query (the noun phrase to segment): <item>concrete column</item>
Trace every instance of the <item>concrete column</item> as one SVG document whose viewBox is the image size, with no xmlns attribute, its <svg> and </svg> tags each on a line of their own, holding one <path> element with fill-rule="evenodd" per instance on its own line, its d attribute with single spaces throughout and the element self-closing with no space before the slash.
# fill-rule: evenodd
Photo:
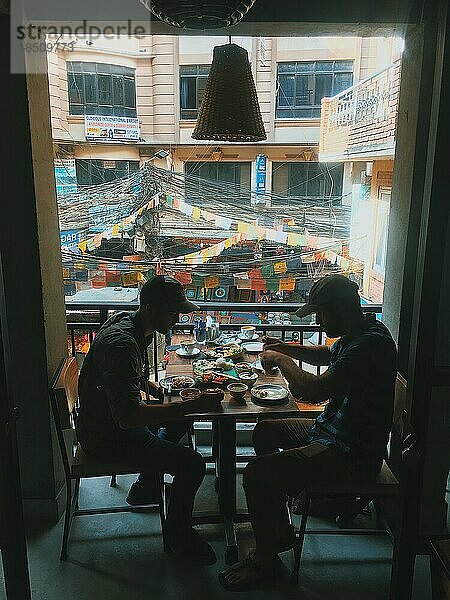
<svg viewBox="0 0 450 600">
<path fill-rule="evenodd" d="M 55 521 L 62 511 L 58 502 L 63 486 L 59 454 L 54 438 L 48 398 L 49 377 L 59 360 L 67 355 L 64 300 L 63 295 L 51 136 L 49 98 L 46 57 L 36 53 L 32 61 L 41 61 L 40 72 L 46 74 L 30 76 L 27 84 L 25 75 L 9 74 L 9 27 L 2 23 L 3 27 L 1 60 L 4 61 L 5 87 L 3 114 L 8 114 L 4 127 L 10 130 L 4 137 L 9 140 L 8 150 L 4 155 L 2 191 L 6 206 L 0 222 L 0 241 L 4 258 L 5 306 L 10 335 L 12 362 L 11 380 L 14 385 L 15 404 L 19 407 L 18 434 L 20 462 L 25 514 Z"/>
</svg>

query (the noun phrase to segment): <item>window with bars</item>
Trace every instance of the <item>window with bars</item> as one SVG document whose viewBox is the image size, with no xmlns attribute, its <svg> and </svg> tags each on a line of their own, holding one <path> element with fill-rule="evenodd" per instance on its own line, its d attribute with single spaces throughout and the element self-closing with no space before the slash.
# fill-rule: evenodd
<svg viewBox="0 0 450 600">
<path fill-rule="evenodd" d="M 188 198 L 201 200 L 204 194 L 205 184 L 204 179 L 217 188 L 231 189 L 230 186 L 236 186 L 232 188 L 238 197 L 250 197 L 250 188 L 251 166 L 251 162 L 192 162 L 185 162 L 184 167 L 186 178 L 186 195 Z"/>
<path fill-rule="evenodd" d="M 136 101 L 135 70 L 131 68 L 109 64 L 86 62 L 69 62 L 67 64 L 69 115 L 92 115 L 136 117 Z"/>
<path fill-rule="evenodd" d="M 333 61 L 289 62 L 278 64 L 277 73 L 276 119 L 304 119 L 319 118 L 321 109 L 321 98 L 334 96 L 353 85 L 353 61 L 349 60 Z"/>
<path fill-rule="evenodd" d="M 343 170 L 343 163 L 337 163 L 299 162 L 283 163 L 279 163 L 273 162 L 272 185 L 273 193 L 282 197 L 299 198 L 315 198 L 319 200 L 329 198 L 335 198 L 340 201 L 342 194 Z"/>
<path fill-rule="evenodd" d="M 197 119 L 198 113 L 209 72 L 210 66 L 194 65 L 188 66 L 180 66 L 180 118 L 183 120 L 193 120 Z"/>
<path fill-rule="evenodd" d="M 75 159 L 77 181 L 78 185 L 96 185 L 104 183 L 129 176 L 133 173 L 139 170 L 139 161 L 119 160 L 103 160 L 95 159 L 93 160 Z"/>
</svg>

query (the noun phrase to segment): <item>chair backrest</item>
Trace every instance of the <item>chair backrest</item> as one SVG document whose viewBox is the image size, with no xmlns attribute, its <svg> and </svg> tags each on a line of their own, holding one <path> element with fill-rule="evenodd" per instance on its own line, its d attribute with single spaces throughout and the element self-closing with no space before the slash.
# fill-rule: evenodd
<svg viewBox="0 0 450 600">
<path fill-rule="evenodd" d="M 73 430 L 73 421 L 72 416 L 78 400 L 78 368 L 75 357 L 71 357 L 61 361 L 50 383 L 50 401 L 56 429 L 60 450 L 66 474 L 70 474 L 70 469 L 69 454 L 63 434 L 64 430 Z M 71 446 L 71 440 L 69 440 L 69 446 Z"/>
<path fill-rule="evenodd" d="M 404 430 L 408 428 L 407 417 L 407 381 L 399 374 L 397 374 L 395 388 L 394 409 L 389 458 L 389 465 L 398 479 L 401 463 L 401 455 L 403 447 L 403 441 L 408 431 Z"/>
</svg>

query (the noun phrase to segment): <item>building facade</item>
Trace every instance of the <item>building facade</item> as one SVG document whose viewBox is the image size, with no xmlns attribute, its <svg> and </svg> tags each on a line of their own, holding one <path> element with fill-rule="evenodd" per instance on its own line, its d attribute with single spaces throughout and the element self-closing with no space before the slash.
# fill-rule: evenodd
<svg viewBox="0 0 450 600">
<path fill-rule="evenodd" d="M 48 53 L 50 96 L 57 184 L 61 188 L 100 183 L 129 175 L 150 158 L 155 165 L 238 186 L 242 196 L 258 187 L 258 196 L 266 202 L 265 193 L 291 198 L 300 198 L 349 200 L 344 191 L 344 161 L 341 156 L 319 163 L 321 98 L 335 95 L 391 64 L 395 41 L 391 38 L 331 37 L 285 38 L 257 37 L 233 38 L 234 42 L 246 48 L 251 63 L 267 137 L 266 141 L 254 144 L 212 144 L 191 139 L 211 60 L 213 47 L 228 42 L 226 37 L 172 36 L 152 35 L 139 38 L 70 40 L 72 49 Z M 168 150 L 170 155 L 162 160 L 154 156 L 159 150 Z"/>
<path fill-rule="evenodd" d="M 401 73 L 401 45 L 396 43 L 393 63 L 389 66 L 332 98 L 323 98 L 319 160 L 324 161 L 335 161 L 344 163 L 343 191 L 351 202 L 351 218 L 349 252 L 351 257 L 365 264 L 362 286 L 362 294 L 369 302 L 382 303 L 383 296 L 392 183 L 396 138 L 396 129 Z"/>
</svg>

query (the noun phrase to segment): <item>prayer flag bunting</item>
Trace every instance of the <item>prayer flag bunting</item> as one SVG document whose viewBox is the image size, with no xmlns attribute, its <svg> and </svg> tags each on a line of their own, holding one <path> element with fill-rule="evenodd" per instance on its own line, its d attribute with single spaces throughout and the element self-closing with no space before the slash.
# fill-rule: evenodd
<svg viewBox="0 0 450 600">
<path fill-rule="evenodd" d="M 279 274 L 286 273 L 287 269 L 287 266 L 286 261 L 282 261 L 277 263 L 276 263 L 273 265 L 275 274 Z"/>
<path fill-rule="evenodd" d="M 261 271 L 262 277 L 267 279 L 268 278 L 272 277 L 274 273 L 274 268 L 272 263 L 269 264 L 261 266 Z"/>
<path fill-rule="evenodd" d="M 183 285 L 189 285 L 192 281 L 192 274 L 184 271 L 185 272 L 178 272 L 174 274 L 174 278 L 175 278 Z"/>
<path fill-rule="evenodd" d="M 209 276 L 205 278 L 204 283 L 204 287 L 208 289 L 215 288 L 219 286 L 219 277 L 217 276 Z"/>
<path fill-rule="evenodd" d="M 279 291 L 290 291 L 290 292 L 295 290 L 295 282 L 296 282 L 295 278 L 281 278 L 279 281 Z"/>
</svg>

